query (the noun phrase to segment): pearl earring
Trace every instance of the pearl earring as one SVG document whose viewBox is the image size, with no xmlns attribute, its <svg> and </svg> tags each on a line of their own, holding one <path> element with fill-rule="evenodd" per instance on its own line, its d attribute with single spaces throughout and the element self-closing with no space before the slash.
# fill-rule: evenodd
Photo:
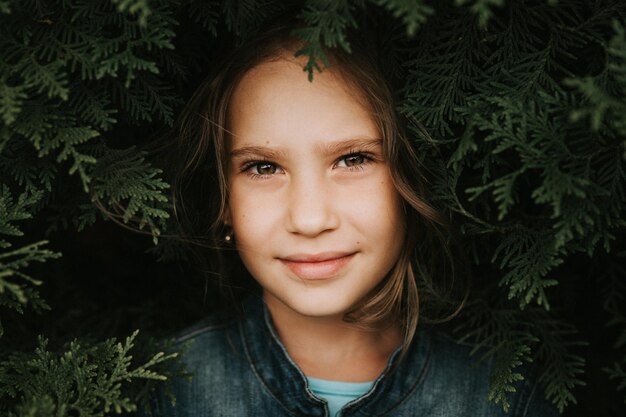
<svg viewBox="0 0 626 417">
<path fill-rule="evenodd" d="M 233 239 L 234 235 L 233 234 L 233 230 L 229 223 L 224 223 L 224 228 L 225 226 L 226 230 L 224 237 L 224 241 L 228 243 L 230 243 Z"/>
</svg>

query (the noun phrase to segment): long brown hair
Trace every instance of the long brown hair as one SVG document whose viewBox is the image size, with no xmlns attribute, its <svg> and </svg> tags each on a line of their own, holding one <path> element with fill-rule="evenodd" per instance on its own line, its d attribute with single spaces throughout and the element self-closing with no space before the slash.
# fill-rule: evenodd
<svg viewBox="0 0 626 417">
<path fill-rule="evenodd" d="M 345 320 L 369 328 L 376 328 L 398 322 L 403 332 L 405 351 L 412 340 L 417 327 L 420 306 L 419 289 L 445 288 L 452 289 L 455 275 L 455 260 L 451 250 L 453 240 L 448 221 L 429 201 L 427 175 L 416 152 L 415 141 L 428 141 L 427 133 L 414 121 L 412 126 L 423 133 L 420 138 L 409 138 L 405 133 L 408 122 L 397 110 L 392 92 L 380 70 L 375 57 L 357 42 L 353 42 L 352 53 L 347 53 L 338 49 L 326 49 L 331 63 L 330 69 L 362 93 L 382 135 L 384 156 L 388 164 L 394 185 L 403 201 L 406 221 L 406 236 L 402 251 L 395 265 L 373 294 L 344 316 Z M 237 299 L 250 290 L 253 281 L 239 260 L 235 249 L 223 239 L 227 229 L 222 220 L 228 207 L 228 191 L 226 174 L 228 133 L 225 129 L 231 95 L 244 74 L 262 62 L 278 58 L 286 52 L 295 53 L 303 43 L 292 35 L 294 24 L 275 25 L 263 31 L 252 40 L 235 49 L 220 61 L 220 69 L 197 89 L 182 115 L 177 134 L 176 151 L 172 154 L 174 159 L 172 184 L 175 213 L 183 233 L 192 241 L 199 236 L 207 237 L 209 244 L 198 246 L 197 257 L 217 281 L 227 305 L 238 305 Z"/>
</svg>

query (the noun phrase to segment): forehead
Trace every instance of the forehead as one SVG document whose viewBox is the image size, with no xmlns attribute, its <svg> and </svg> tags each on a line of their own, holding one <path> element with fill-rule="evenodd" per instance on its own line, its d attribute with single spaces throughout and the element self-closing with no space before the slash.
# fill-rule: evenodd
<svg viewBox="0 0 626 417">
<path fill-rule="evenodd" d="M 229 104 L 227 122 L 232 142 L 283 139 L 298 136 L 299 140 L 335 139 L 340 137 L 365 136 L 378 136 L 377 124 L 372 112 L 364 99 L 362 91 L 335 70 L 326 70 L 321 73 L 315 73 L 313 83 L 308 80 L 307 73 L 303 71 L 304 60 L 286 54 L 275 59 L 265 61 L 248 71 L 242 78 L 235 88 Z"/>
</svg>

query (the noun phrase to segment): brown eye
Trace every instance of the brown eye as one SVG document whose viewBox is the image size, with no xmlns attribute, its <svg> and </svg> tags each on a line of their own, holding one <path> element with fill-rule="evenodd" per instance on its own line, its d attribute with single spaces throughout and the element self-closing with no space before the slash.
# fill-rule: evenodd
<svg viewBox="0 0 626 417">
<path fill-rule="evenodd" d="M 365 161 L 363 155 L 357 154 L 352 154 L 354 155 L 349 155 L 343 158 L 345 165 L 349 167 L 363 164 Z"/>
<path fill-rule="evenodd" d="M 256 170 L 258 174 L 263 175 L 270 175 L 275 174 L 277 169 L 276 165 L 269 163 L 258 163 L 256 166 Z"/>
</svg>

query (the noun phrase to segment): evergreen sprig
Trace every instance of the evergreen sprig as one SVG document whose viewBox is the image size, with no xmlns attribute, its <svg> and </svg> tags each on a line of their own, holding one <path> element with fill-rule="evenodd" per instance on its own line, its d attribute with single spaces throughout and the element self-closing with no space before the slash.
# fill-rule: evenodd
<svg viewBox="0 0 626 417">
<path fill-rule="evenodd" d="M 546 294 L 546 289 L 558 284 L 558 280 L 545 278 L 550 270 L 562 263 L 561 252 L 555 247 L 554 240 L 551 234 L 544 231 L 521 229 L 510 234 L 504 238 L 494 252 L 492 262 L 500 260 L 500 269 L 506 272 L 498 283 L 508 289 L 508 299 L 519 298 L 520 308 L 525 307 L 533 301 L 549 310 L 549 300 Z"/>
<path fill-rule="evenodd" d="M 29 265 L 35 262 L 44 262 L 50 259 L 58 258 L 60 254 L 44 248 L 49 242 L 44 240 L 29 244 L 16 248 L 8 241 L 6 237 L 17 237 L 25 235 L 16 223 L 32 218 L 32 208 L 38 203 L 42 193 L 34 191 L 27 191 L 21 194 L 15 202 L 12 197 L 9 189 L 5 184 L 0 184 L 0 249 L 4 250 L 0 254 L 0 306 L 4 306 L 22 313 L 27 305 L 36 311 L 40 311 L 49 308 L 45 301 L 39 297 L 35 287 L 41 285 L 41 281 L 33 278 L 24 271 Z M 3 327 L 0 319 L 0 338 L 3 333 Z"/>
<path fill-rule="evenodd" d="M 414 49 L 414 57 L 405 63 L 410 74 L 406 82 L 404 100 L 401 106 L 402 112 L 427 127 L 431 133 L 437 134 L 435 139 L 439 140 L 452 133 L 453 126 L 464 121 L 459 111 L 459 107 L 464 105 L 469 96 L 478 88 L 478 82 L 483 76 L 483 69 L 478 65 L 486 60 L 488 51 L 483 40 L 482 30 L 475 24 L 473 16 L 458 9 L 441 7 L 435 16 L 426 23 L 417 37 L 417 44 Z"/>
<path fill-rule="evenodd" d="M 36 205 L 42 197 L 42 193 L 36 190 L 28 191 L 21 193 L 18 198 L 14 200 L 8 186 L 4 184 L 0 184 L 0 235 L 17 236 L 23 236 L 23 232 L 17 227 L 17 222 L 32 218 L 32 207 Z M 0 237 L 0 248 L 5 249 L 11 246 L 8 242 L 4 240 L 4 237 Z"/>
<path fill-rule="evenodd" d="M 8 251 L 3 252 L 0 256 L 0 304 L 7 305 L 21 312 L 22 306 L 30 303 L 36 308 L 46 308 L 46 304 L 38 298 L 31 301 L 28 296 L 33 294 L 33 290 L 26 285 L 37 286 L 42 282 L 34 279 L 22 271 L 34 262 L 44 262 L 49 259 L 57 258 L 61 255 L 55 252 L 41 248 L 49 243 L 46 240 L 37 242 Z M 19 278 L 27 284 L 10 281 L 9 278 Z"/>
<path fill-rule="evenodd" d="M 218 20 L 220 15 L 219 6 L 216 2 L 193 0 L 189 0 L 186 5 L 188 8 L 189 15 L 208 32 L 213 36 L 217 36 L 217 30 Z M 236 2 L 224 2 L 223 7 L 233 6 Z"/>
<path fill-rule="evenodd" d="M 223 18 L 229 30 L 234 33 L 239 41 L 251 36 L 257 28 L 263 21 L 282 9 L 283 5 L 281 3 L 268 0 L 245 0 L 235 1 L 229 0 L 222 2 L 222 12 Z M 202 9 L 205 11 L 205 15 L 210 19 L 203 24 L 212 29 L 212 23 L 216 16 L 212 10 L 219 8 L 219 4 L 212 4 L 210 1 L 202 6 L 202 2 L 195 1 L 191 4 L 195 10 Z"/>
<path fill-rule="evenodd" d="M 413 36 L 422 24 L 426 22 L 430 16 L 434 14 L 434 8 L 426 3 L 422 0 L 371 0 L 373 3 L 386 9 L 395 17 L 400 18 L 406 29 L 407 36 Z"/>
<path fill-rule="evenodd" d="M 160 178 L 161 170 L 153 167 L 146 161 L 145 154 L 133 148 L 123 150 L 108 150 L 106 154 L 99 158 L 99 162 L 93 173 L 92 199 L 105 213 L 124 224 L 128 223 L 132 220 L 135 227 L 142 231 L 147 225 L 155 242 L 163 229 L 169 216 L 168 212 L 169 208 L 168 199 L 164 194 L 164 190 L 168 189 L 169 185 Z"/>
<path fill-rule="evenodd" d="M 454 330 L 460 333 L 460 342 L 472 345 L 472 354 L 479 353 L 481 362 L 490 358 L 495 362 L 492 367 L 488 397 L 496 403 L 501 402 L 506 411 L 510 406 L 507 395 L 517 391 L 519 383 L 531 372 L 529 368 L 535 362 L 546 366 L 536 367 L 532 372 L 536 374 L 539 382 L 544 386 L 547 398 L 553 401 L 562 412 L 568 404 L 577 403 L 572 391 L 577 386 L 585 384 L 580 378 L 584 371 L 585 359 L 571 350 L 588 345 L 580 339 L 580 335 L 573 326 L 553 317 L 543 309 L 534 306 L 523 311 L 505 306 L 496 307 L 482 299 L 476 299 L 468 307 L 464 314 L 466 321 Z"/>
<path fill-rule="evenodd" d="M 116 6 L 118 11 L 122 12 L 126 12 L 132 15 L 137 15 L 139 23 L 142 27 L 146 26 L 148 18 L 151 13 L 151 9 L 148 0 L 111 0 Z"/>
<path fill-rule="evenodd" d="M 584 372 L 586 363 L 585 359 L 575 352 L 589 345 L 581 340 L 578 331 L 574 326 L 551 317 L 543 310 L 536 310 L 534 315 L 538 324 L 535 330 L 536 334 L 541 342 L 536 349 L 536 356 L 541 363 L 546 365 L 540 374 L 539 381 L 545 388 L 546 398 L 553 401 L 561 412 L 570 404 L 576 404 L 577 400 L 573 392 L 576 387 L 587 385 L 581 378 Z"/>
<path fill-rule="evenodd" d="M 462 332 L 460 343 L 467 343 L 472 346 L 471 355 L 479 353 L 481 361 L 491 359 L 493 364 L 490 376 L 490 387 L 488 393 L 488 398 L 497 403 L 501 403 L 504 410 L 509 410 L 510 404 L 507 395 L 516 391 L 516 383 L 525 379 L 520 368 L 532 361 L 531 345 L 535 345 L 538 340 L 533 334 L 525 331 L 523 319 L 520 318 L 519 311 L 511 309 L 492 309 L 482 300 L 478 300 L 468 307 L 469 313 L 467 323 L 457 328 L 456 332 Z"/>
<path fill-rule="evenodd" d="M 485 27 L 494 14 L 493 9 L 495 7 L 502 7 L 506 1 L 503 0 L 455 0 L 455 4 L 458 6 L 462 6 L 471 3 L 473 3 L 469 9 L 478 16 L 478 21 L 480 26 Z"/>
<path fill-rule="evenodd" d="M 136 400 L 124 396 L 123 390 L 129 384 L 138 379 L 166 380 L 167 378 L 159 369 L 160 365 L 175 358 L 177 354 L 157 353 L 141 364 L 134 363 L 131 353 L 138 332 L 136 331 L 122 343 L 113 338 L 94 344 L 85 344 L 75 340 L 70 343 L 59 353 L 48 350 L 48 341 L 42 336 L 34 353 L 14 353 L 0 363 L 0 405 L 8 417 L 29 415 L 62 417 L 75 415 L 97 417 L 137 410 Z"/>
<path fill-rule="evenodd" d="M 626 21 L 613 20 L 613 26 L 614 34 L 606 46 L 608 61 L 602 72 L 598 75 L 567 79 L 566 84 L 578 90 L 586 99 L 586 104 L 572 112 L 571 117 L 574 121 L 586 118 L 590 119 L 591 126 L 594 131 L 602 131 L 608 134 L 615 133 L 622 137 L 626 137 Z M 626 140 L 623 144 L 623 155 L 626 160 Z"/>
<path fill-rule="evenodd" d="M 313 80 L 314 71 L 322 72 L 321 62 L 325 69 L 331 65 L 323 48 L 339 47 L 349 52 L 351 48 L 346 36 L 347 29 L 356 26 L 356 22 L 353 16 L 353 7 L 348 0 L 329 1 L 325 0 L 314 0 L 308 2 L 299 16 L 308 26 L 294 31 L 295 35 L 305 41 L 305 45 L 296 52 L 296 56 L 307 56 L 307 62 L 304 66 L 304 71 L 308 72 L 309 81 Z"/>
</svg>

